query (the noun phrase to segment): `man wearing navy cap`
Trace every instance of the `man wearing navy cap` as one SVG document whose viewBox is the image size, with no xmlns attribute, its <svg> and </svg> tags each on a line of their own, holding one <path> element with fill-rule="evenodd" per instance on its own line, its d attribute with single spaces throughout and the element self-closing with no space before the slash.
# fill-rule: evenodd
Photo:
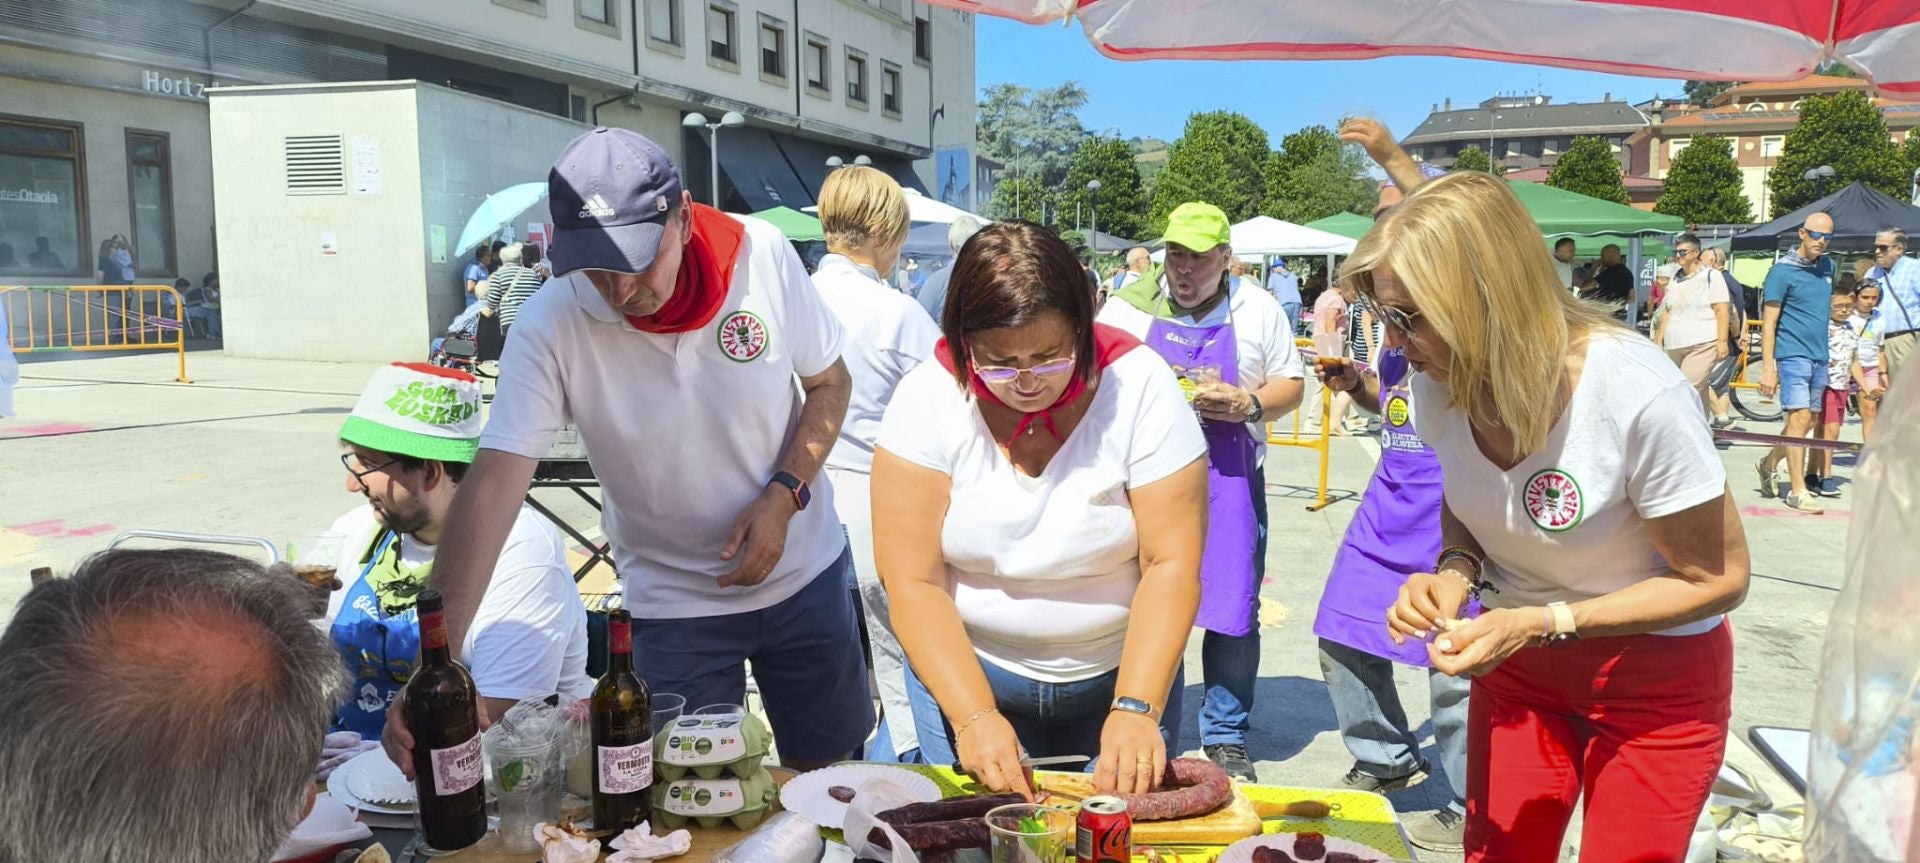
<svg viewBox="0 0 1920 863">
<path fill-rule="evenodd" d="M 745 664 L 751 662 L 784 763 L 805 770 L 846 758 L 860 749 L 874 718 L 850 593 L 850 558 L 822 466 L 837 437 L 852 387 L 841 360 L 842 331 L 784 236 L 773 225 L 691 203 L 671 162 L 655 143 L 631 131 L 600 128 L 569 143 L 549 175 L 554 277 L 522 305 L 477 457 L 452 505 L 431 580 L 445 595 L 450 638 L 458 640 L 473 617 L 506 534 L 539 462 L 563 425 L 576 425 L 604 494 L 603 529 L 611 544 L 633 626 L 635 663 L 652 691 L 684 695 L 690 707 L 745 703 Z M 388 727 L 389 751 L 404 768 L 410 737 Z"/>
</svg>

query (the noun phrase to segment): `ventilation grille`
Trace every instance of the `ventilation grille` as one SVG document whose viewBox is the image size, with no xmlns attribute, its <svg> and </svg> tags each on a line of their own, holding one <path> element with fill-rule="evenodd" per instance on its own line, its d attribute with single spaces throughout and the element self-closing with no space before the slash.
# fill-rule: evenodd
<svg viewBox="0 0 1920 863">
<path fill-rule="evenodd" d="M 287 195 L 316 195 L 345 194 L 346 188 L 343 144 L 341 135 L 319 135 L 315 136 L 290 136 L 285 139 L 284 158 L 286 181 Z"/>
</svg>

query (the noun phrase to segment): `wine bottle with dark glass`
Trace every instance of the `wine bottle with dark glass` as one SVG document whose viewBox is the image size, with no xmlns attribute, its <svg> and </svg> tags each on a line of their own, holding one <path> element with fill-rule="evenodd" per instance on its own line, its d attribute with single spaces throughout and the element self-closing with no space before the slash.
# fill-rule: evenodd
<svg viewBox="0 0 1920 863">
<path fill-rule="evenodd" d="M 423 844 L 432 852 L 451 852 L 476 844 L 487 832 L 477 692 L 468 671 L 450 657 L 441 593 L 429 587 L 419 594 L 416 605 L 421 636 L 421 660 L 405 686 L 405 713 L 414 740 L 413 759 L 417 797 L 416 816 Z"/>
<path fill-rule="evenodd" d="M 592 813 L 596 831 L 624 832 L 652 815 L 648 790 L 653 781 L 653 746 L 649 692 L 633 670 L 630 614 L 622 608 L 610 613 L 608 666 L 592 694 L 590 705 L 592 742 L 595 750 Z"/>
</svg>

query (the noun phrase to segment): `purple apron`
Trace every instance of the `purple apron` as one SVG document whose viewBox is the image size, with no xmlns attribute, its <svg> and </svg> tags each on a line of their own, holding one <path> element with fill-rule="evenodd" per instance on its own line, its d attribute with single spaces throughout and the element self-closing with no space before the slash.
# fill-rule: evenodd
<svg viewBox="0 0 1920 863">
<path fill-rule="evenodd" d="M 1442 470 L 1436 456 L 1415 433 L 1411 413 L 1408 365 L 1401 350 L 1384 351 L 1377 366 L 1381 385 L 1381 455 L 1374 476 L 1336 554 L 1313 627 L 1317 636 L 1373 655 L 1411 665 L 1430 666 L 1426 645 L 1416 640 L 1396 647 L 1387 635 L 1386 610 L 1397 601 L 1399 589 L 1410 573 L 1431 571 L 1441 547 L 1440 512 L 1443 496 Z"/>
<path fill-rule="evenodd" d="M 1209 515 L 1207 539 L 1201 564 L 1201 600 L 1194 625 L 1228 636 L 1245 636 L 1254 630 L 1258 587 L 1254 559 L 1259 532 L 1252 496 L 1265 491 L 1253 489 L 1258 444 L 1245 423 L 1200 420 L 1208 448 L 1209 486 Z M 1190 368 L 1210 366 L 1218 370 L 1220 382 L 1239 386 L 1236 336 L 1229 316 L 1228 322 L 1213 326 L 1189 326 L 1155 317 L 1144 342 L 1171 365 L 1185 387 Z"/>
</svg>

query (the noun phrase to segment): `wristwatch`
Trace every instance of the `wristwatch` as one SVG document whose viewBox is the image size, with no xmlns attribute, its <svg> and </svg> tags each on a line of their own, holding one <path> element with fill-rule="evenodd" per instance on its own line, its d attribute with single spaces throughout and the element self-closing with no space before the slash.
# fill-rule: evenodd
<svg viewBox="0 0 1920 863">
<path fill-rule="evenodd" d="M 774 474 L 769 484 L 778 484 L 788 489 L 791 493 L 795 502 L 797 511 L 804 511 L 810 503 L 812 495 L 808 484 L 789 472 L 783 471 Z"/>
<path fill-rule="evenodd" d="M 1120 711 L 1140 714 L 1156 721 L 1160 718 L 1160 710 L 1143 700 L 1126 696 L 1115 697 L 1110 709 L 1114 711 Z"/>
<path fill-rule="evenodd" d="M 1546 637 L 1545 642 L 1548 647 L 1562 647 L 1569 646 L 1579 640 L 1574 615 L 1569 605 L 1561 601 L 1549 602 L 1547 607 L 1552 623 L 1552 630 Z"/>
<path fill-rule="evenodd" d="M 1263 417 L 1264 407 L 1261 402 L 1255 394 L 1249 391 L 1250 407 L 1246 417 L 1246 422 L 1251 423 L 1259 423 Z"/>
</svg>

